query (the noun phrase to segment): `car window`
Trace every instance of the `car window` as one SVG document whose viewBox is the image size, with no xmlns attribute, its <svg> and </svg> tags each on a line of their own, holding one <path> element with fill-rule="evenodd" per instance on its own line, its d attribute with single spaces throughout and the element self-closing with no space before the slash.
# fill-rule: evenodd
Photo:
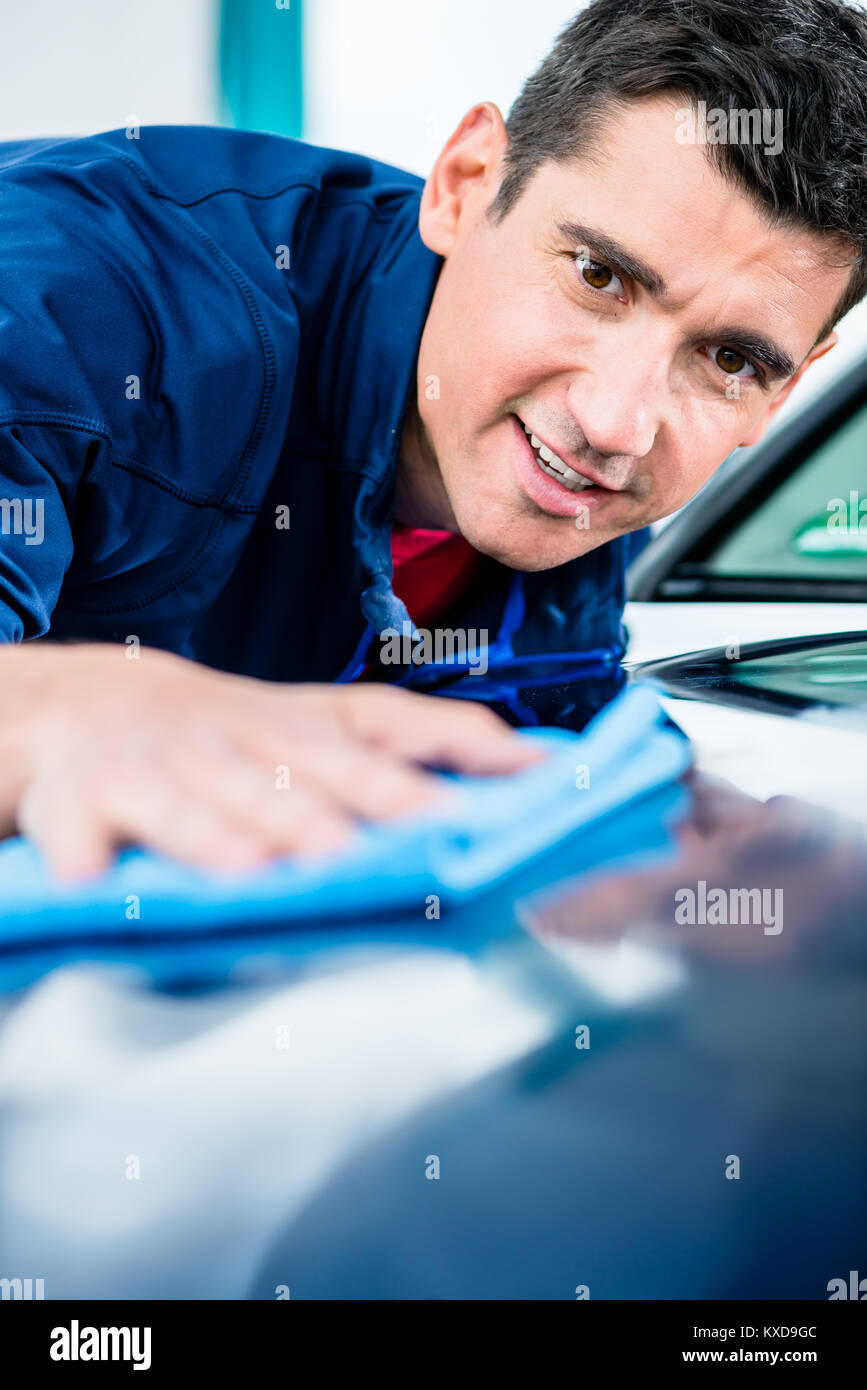
<svg viewBox="0 0 867 1390">
<path fill-rule="evenodd" d="M 867 639 L 829 647 L 805 648 L 795 652 L 779 653 L 731 663 L 730 678 L 735 687 L 759 689 L 822 704 L 867 705 Z"/>
<path fill-rule="evenodd" d="M 749 512 L 745 506 L 743 519 L 705 559 L 703 567 L 709 575 L 865 581 L 867 577 L 867 405 L 863 406 L 798 467 L 774 492 Z"/>
<path fill-rule="evenodd" d="M 642 663 L 633 670 L 634 677 L 659 681 L 670 694 L 732 704 L 801 711 L 816 706 L 861 707 L 867 715 L 867 634 L 855 633 L 839 637 L 787 639 L 744 649 L 739 658 L 731 658 L 725 649 Z"/>
</svg>

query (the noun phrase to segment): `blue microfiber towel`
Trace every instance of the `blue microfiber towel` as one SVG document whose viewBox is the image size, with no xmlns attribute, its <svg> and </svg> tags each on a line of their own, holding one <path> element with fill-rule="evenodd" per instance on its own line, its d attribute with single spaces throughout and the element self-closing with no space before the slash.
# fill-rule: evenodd
<svg viewBox="0 0 867 1390">
<path fill-rule="evenodd" d="M 141 966 L 154 980 L 224 978 L 241 961 L 254 955 L 294 954 L 315 944 L 346 944 L 347 940 L 386 940 L 465 945 L 493 931 L 491 914 L 461 911 L 495 892 L 512 900 L 517 892 L 589 871 L 612 859 L 656 852 L 670 844 L 669 825 L 687 800 L 677 781 L 690 762 L 689 744 L 665 717 L 655 693 L 646 686 L 631 685 L 580 734 L 551 729 L 524 733 L 546 747 L 550 756 L 529 769 L 504 778 L 451 778 L 457 794 L 448 805 L 410 820 L 365 827 L 345 854 L 313 863 L 283 860 L 265 869 L 231 878 L 212 876 L 142 850 L 128 850 L 97 880 L 73 887 L 58 884 L 47 874 L 35 848 L 20 839 L 0 847 L 0 989 L 20 988 L 58 964 L 76 959 L 119 961 Z"/>
</svg>

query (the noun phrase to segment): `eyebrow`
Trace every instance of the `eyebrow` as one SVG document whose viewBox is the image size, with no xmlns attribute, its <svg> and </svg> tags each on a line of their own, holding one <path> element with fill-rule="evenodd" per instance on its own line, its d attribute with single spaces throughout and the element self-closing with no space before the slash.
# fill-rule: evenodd
<svg viewBox="0 0 867 1390">
<path fill-rule="evenodd" d="M 611 262 L 614 268 L 625 271 L 627 275 L 641 285 L 656 299 L 663 300 L 668 296 L 668 288 L 662 276 L 612 238 L 598 230 L 570 221 L 557 223 L 558 229 L 566 239 L 584 245 L 605 263 Z"/>
<path fill-rule="evenodd" d="M 754 358 L 764 366 L 770 378 L 783 379 L 793 375 L 796 370 L 796 364 L 790 355 L 765 336 L 736 326 L 725 326 L 721 328 L 714 328 L 710 334 L 702 335 L 697 341 L 706 342 L 710 339 L 727 347 L 733 347 L 747 357 Z"/>
<path fill-rule="evenodd" d="M 668 285 L 660 274 L 616 240 L 597 229 L 568 220 L 556 223 L 558 230 L 565 239 L 584 246 L 599 260 L 626 275 L 644 288 L 655 300 L 664 301 L 669 293 Z M 790 354 L 764 335 L 735 326 L 730 326 L 715 330 L 698 341 L 706 341 L 708 336 L 724 345 L 733 347 L 761 363 L 771 378 L 783 379 L 794 374 L 797 366 Z"/>
</svg>

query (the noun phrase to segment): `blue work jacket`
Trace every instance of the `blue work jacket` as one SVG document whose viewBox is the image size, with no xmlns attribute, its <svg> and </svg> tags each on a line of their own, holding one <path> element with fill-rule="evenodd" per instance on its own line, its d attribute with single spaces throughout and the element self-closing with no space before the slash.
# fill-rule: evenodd
<svg viewBox="0 0 867 1390">
<path fill-rule="evenodd" d="M 367 659 L 371 638 L 412 618 L 392 590 L 390 545 L 396 464 L 421 334 L 442 261 L 422 244 L 417 227 L 422 180 L 373 159 L 266 134 L 202 127 L 144 127 L 86 137 L 0 145 L 0 642 L 50 638 L 125 642 L 132 638 L 231 671 L 281 681 L 352 679 Z M 494 564 L 461 618 L 464 625 L 490 632 L 491 652 L 503 660 L 563 653 L 593 654 L 608 665 L 621 657 L 625 567 L 636 545 L 633 537 L 616 540 L 554 570 L 524 576 Z"/>
</svg>

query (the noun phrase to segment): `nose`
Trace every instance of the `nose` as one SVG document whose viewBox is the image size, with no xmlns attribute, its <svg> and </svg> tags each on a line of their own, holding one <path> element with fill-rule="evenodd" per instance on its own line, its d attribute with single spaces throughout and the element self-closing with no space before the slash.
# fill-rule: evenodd
<svg viewBox="0 0 867 1390">
<path fill-rule="evenodd" d="M 575 375 L 568 392 L 569 405 L 589 447 L 602 456 L 632 458 L 642 458 L 652 450 L 664 414 L 667 385 L 667 372 L 663 352 L 659 346 L 614 333 L 606 344 L 598 344 L 589 368 L 586 361 Z"/>
</svg>

